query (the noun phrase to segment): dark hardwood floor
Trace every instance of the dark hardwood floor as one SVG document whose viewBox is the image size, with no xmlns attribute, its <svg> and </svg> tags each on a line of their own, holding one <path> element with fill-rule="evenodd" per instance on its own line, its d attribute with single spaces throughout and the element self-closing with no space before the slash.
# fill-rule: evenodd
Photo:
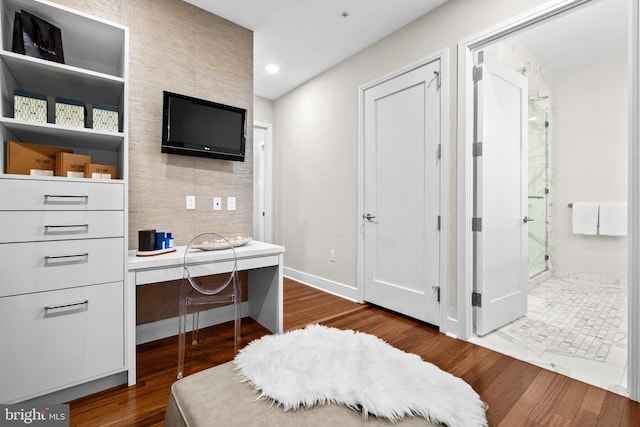
<svg viewBox="0 0 640 427">
<path fill-rule="evenodd" d="M 284 325 L 286 330 L 296 329 L 311 323 L 319 323 L 343 329 L 352 329 L 374 334 L 402 350 L 413 353 L 468 382 L 489 405 L 488 418 L 491 426 L 580 426 L 640 426 L 640 404 L 623 397 L 472 344 L 448 337 L 425 325 L 372 306 L 357 304 L 286 279 L 284 286 Z M 121 386 L 71 402 L 71 426 L 162 426 L 171 385 L 175 380 L 177 360 L 177 337 L 171 337 L 138 346 L 137 352 L 138 370 L 138 383 L 132 387 Z M 200 344 L 187 350 L 185 368 L 187 375 L 233 359 L 232 323 L 231 322 L 200 330 Z M 268 333 L 263 327 L 250 319 L 243 319 L 241 340 L 245 344 Z"/>
</svg>

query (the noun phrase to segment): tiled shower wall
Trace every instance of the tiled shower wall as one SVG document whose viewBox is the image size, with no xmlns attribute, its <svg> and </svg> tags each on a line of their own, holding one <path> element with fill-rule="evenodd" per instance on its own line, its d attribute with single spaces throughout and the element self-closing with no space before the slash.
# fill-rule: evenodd
<svg viewBox="0 0 640 427">
<path fill-rule="evenodd" d="M 192 236 L 205 231 L 214 231 L 231 235 L 252 235 L 252 156 L 251 151 L 253 111 L 253 32 L 179 0 L 53 0 L 57 3 L 129 27 L 129 247 L 134 250 L 138 244 L 137 230 L 152 229 L 173 232 L 176 245 L 185 245 Z M 162 154 L 160 149 L 162 117 L 162 90 L 170 91 L 248 109 L 247 150 L 245 163 Z M 237 211 L 226 211 L 226 198 L 230 196 L 236 197 Z M 186 195 L 196 196 L 196 210 L 187 210 L 185 204 Z M 223 197 L 223 210 L 213 212 L 213 197 Z"/>
<path fill-rule="evenodd" d="M 547 271 L 548 239 L 548 196 L 549 180 L 548 129 L 547 112 L 534 100 L 529 100 L 528 143 L 529 160 L 528 165 L 528 216 L 534 220 L 528 223 L 528 256 L 529 278 Z"/>
</svg>

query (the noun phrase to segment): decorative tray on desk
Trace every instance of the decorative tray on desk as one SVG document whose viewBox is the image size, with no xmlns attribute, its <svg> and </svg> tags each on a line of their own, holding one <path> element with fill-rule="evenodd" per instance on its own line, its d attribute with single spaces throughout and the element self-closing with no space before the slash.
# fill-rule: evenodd
<svg viewBox="0 0 640 427">
<path fill-rule="evenodd" d="M 192 248 L 197 249 L 208 251 L 215 250 L 228 249 L 228 243 L 224 240 L 220 239 L 213 241 L 208 241 L 200 242 L 191 246 Z M 229 244 L 230 242 L 233 247 L 237 247 L 245 245 L 251 241 L 253 237 L 248 237 L 236 236 L 238 237 L 228 238 Z"/>
<path fill-rule="evenodd" d="M 161 249 L 149 251 L 142 251 L 138 250 L 136 254 L 136 256 L 141 257 L 154 256 L 168 253 L 175 252 L 177 248 L 169 248 L 165 249 Z"/>
</svg>

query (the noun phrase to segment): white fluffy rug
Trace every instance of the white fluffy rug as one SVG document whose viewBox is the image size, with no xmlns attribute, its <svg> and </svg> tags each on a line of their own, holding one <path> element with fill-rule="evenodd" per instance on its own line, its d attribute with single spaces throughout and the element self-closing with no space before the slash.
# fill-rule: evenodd
<svg viewBox="0 0 640 427">
<path fill-rule="evenodd" d="M 317 404 L 339 403 L 360 411 L 365 417 L 369 414 L 396 420 L 408 415 L 422 416 L 430 421 L 443 423 L 451 427 L 487 426 L 486 407 L 477 394 L 466 382 L 423 360 L 417 355 L 404 352 L 369 334 L 314 325 L 279 335 L 269 335 L 253 341 L 236 356 L 234 362 L 241 379 L 250 383 L 261 392 L 261 398 L 271 398 L 287 410 L 305 406 L 310 407 Z"/>
</svg>

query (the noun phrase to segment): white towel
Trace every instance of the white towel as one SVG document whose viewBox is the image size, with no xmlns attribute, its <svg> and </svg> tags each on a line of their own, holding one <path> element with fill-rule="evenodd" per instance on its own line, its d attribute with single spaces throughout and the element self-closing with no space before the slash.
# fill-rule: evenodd
<svg viewBox="0 0 640 427">
<path fill-rule="evenodd" d="M 599 205 L 598 203 L 584 202 L 573 203 L 572 218 L 572 230 L 574 234 L 593 235 L 597 235 L 598 231 L 598 221 Z"/>
<path fill-rule="evenodd" d="M 627 203 L 600 203 L 599 224 L 599 235 L 618 236 L 623 236 L 627 235 L 627 220 L 628 214 L 627 207 Z"/>
</svg>

